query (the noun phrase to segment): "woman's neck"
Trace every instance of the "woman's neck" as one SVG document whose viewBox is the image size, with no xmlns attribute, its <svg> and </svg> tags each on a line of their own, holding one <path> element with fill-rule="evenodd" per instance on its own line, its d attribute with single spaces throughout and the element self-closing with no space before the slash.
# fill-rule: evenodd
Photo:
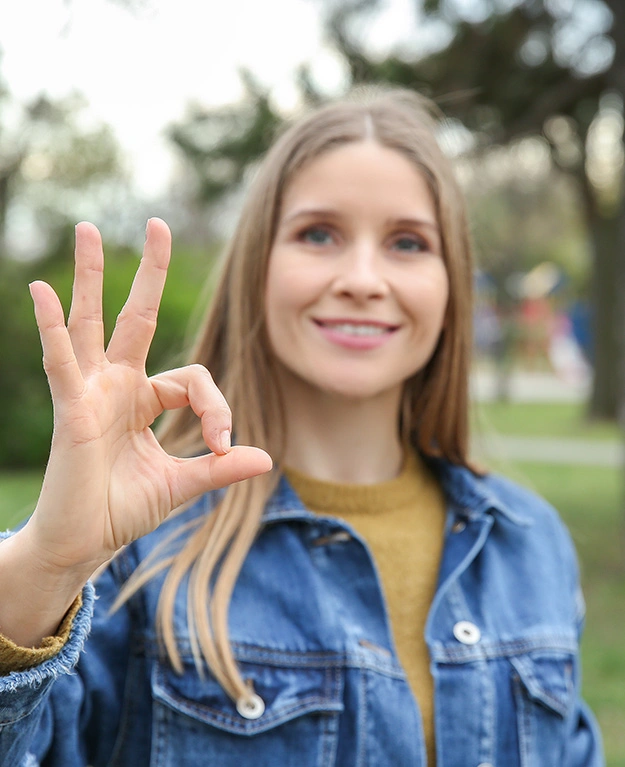
<svg viewBox="0 0 625 767">
<path fill-rule="evenodd" d="M 287 428 L 287 440 L 284 465 L 318 479 L 331 482 L 357 484 L 373 484 L 394 478 L 400 473 L 404 453 L 398 430 L 399 392 L 389 392 L 379 397 L 362 400 L 350 399 L 318 391 L 304 392 L 295 387 L 289 387 L 285 401 Z"/>
</svg>

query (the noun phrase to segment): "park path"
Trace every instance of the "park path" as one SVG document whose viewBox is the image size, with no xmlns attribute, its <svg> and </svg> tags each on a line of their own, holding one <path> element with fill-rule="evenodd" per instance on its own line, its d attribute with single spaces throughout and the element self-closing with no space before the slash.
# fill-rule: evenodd
<svg viewBox="0 0 625 767">
<path fill-rule="evenodd" d="M 501 459 L 515 461 L 533 461 L 546 463 L 621 467 L 625 466 L 625 444 L 616 440 L 585 439 L 540 437 L 526 437 L 506 435 L 484 431 L 473 436 L 473 454 L 485 460 Z M 551 373 L 519 371 L 513 374 L 510 383 L 510 400 L 517 402 L 583 402 L 589 394 L 589 382 L 566 383 Z M 488 370 L 478 370 L 472 375 L 471 390 L 473 398 L 478 401 L 487 401 L 493 398 L 496 388 L 495 376 Z"/>
<path fill-rule="evenodd" d="M 514 370 L 510 376 L 509 389 L 509 399 L 513 402 L 529 402 L 533 401 L 550 402 L 584 402 L 590 394 L 590 380 L 566 381 L 551 372 L 545 371 L 534 371 Z M 471 392 L 473 397 L 480 401 L 487 401 L 494 398 L 497 389 L 495 372 L 486 366 L 480 366 L 471 373 Z"/>
<path fill-rule="evenodd" d="M 542 437 L 520 437 L 491 433 L 476 435 L 473 441 L 473 453 L 484 460 L 504 459 L 514 461 L 538 462 L 543 463 L 588 465 L 612 467 L 620 467 L 625 465 L 625 446 L 619 442 L 599 440 L 565 439 Z"/>
</svg>

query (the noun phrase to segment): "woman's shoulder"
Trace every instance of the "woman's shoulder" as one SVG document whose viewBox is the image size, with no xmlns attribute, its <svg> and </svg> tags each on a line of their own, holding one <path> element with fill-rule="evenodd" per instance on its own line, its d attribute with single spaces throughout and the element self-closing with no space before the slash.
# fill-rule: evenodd
<svg viewBox="0 0 625 767">
<path fill-rule="evenodd" d="M 531 488 L 522 479 L 514 480 L 508 476 L 495 472 L 487 472 L 479 479 L 491 495 L 502 504 L 534 521 L 544 520 L 560 524 L 561 520 L 559 513 L 552 504 L 545 499 L 538 491 Z"/>
<path fill-rule="evenodd" d="M 524 530 L 525 537 L 536 538 L 550 545 L 557 545 L 569 556 L 574 556 L 570 534 L 557 509 L 547 500 L 521 480 L 514 480 L 497 472 L 492 471 L 477 473 L 465 467 L 454 466 L 448 463 L 439 462 L 437 469 L 444 490 L 452 506 L 461 510 L 468 518 L 475 518 L 487 514 L 494 514 L 496 522 L 507 523 L 519 533 Z"/>
</svg>

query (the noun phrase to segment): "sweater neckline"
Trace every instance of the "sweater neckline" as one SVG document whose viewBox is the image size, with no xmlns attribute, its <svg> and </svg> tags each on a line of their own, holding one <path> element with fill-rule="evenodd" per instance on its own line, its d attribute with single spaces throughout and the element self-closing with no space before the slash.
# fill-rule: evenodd
<svg viewBox="0 0 625 767">
<path fill-rule="evenodd" d="M 318 479 L 290 467 L 285 467 L 284 474 L 304 504 L 309 508 L 317 512 L 338 515 L 351 512 L 370 513 L 384 513 L 410 504 L 422 493 L 428 477 L 428 470 L 423 460 L 411 449 L 407 449 L 401 469 L 397 476 L 383 482 L 368 485 L 345 483 L 336 483 Z"/>
</svg>

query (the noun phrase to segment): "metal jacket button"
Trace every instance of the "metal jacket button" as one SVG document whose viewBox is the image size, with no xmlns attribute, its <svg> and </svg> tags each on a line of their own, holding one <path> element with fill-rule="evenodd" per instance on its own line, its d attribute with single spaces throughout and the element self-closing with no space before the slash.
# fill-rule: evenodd
<svg viewBox="0 0 625 767">
<path fill-rule="evenodd" d="M 249 720 L 254 720 L 259 718 L 265 712 L 265 705 L 261 697 L 254 693 L 249 696 L 238 700 L 236 706 L 238 713 L 243 717 Z"/>
<path fill-rule="evenodd" d="M 456 639 L 460 642 L 467 645 L 473 645 L 480 641 L 481 633 L 478 627 L 470 621 L 458 621 L 453 628 L 453 633 Z"/>
<path fill-rule="evenodd" d="M 312 543 L 313 546 L 323 546 L 351 541 L 352 537 L 349 532 L 342 530 L 338 530 L 327 535 L 321 536 L 315 539 Z"/>
<path fill-rule="evenodd" d="M 453 524 L 451 528 L 452 533 L 459 533 L 465 530 L 466 526 L 466 522 L 461 519 L 457 519 Z"/>
</svg>

